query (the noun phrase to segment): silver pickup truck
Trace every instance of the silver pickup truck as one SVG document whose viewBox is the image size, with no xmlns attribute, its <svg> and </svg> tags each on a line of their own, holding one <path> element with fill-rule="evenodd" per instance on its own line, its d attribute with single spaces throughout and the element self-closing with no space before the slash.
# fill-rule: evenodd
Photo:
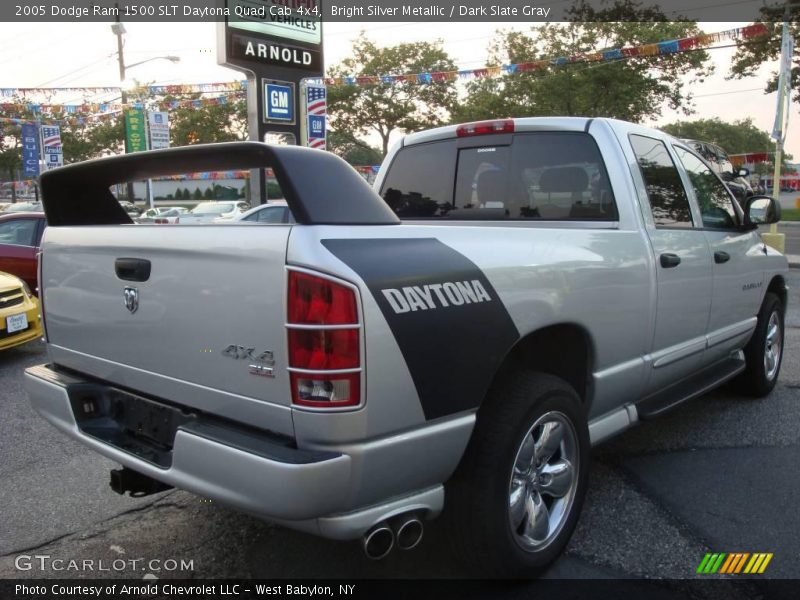
<svg viewBox="0 0 800 600">
<path fill-rule="evenodd" d="M 48 226 L 41 249 L 40 286 L 49 363 L 26 370 L 26 386 L 35 409 L 56 427 L 123 466 L 111 472 L 111 488 L 139 496 L 175 486 L 287 526 L 338 540 L 362 538 L 367 555 L 376 558 L 418 544 L 425 520 L 443 513 L 456 552 L 491 576 L 532 576 L 558 556 L 575 528 L 586 491 L 590 446 L 730 380 L 754 396 L 768 395 L 776 383 L 782 359 L 787 260 L 761 240 L 756 224 L 776 222 L 781 210 L 769 197 L 752 197 L 742 209 L 715 173 L 684 143 L 652 129 L 606 119 L 534 118 L 462 124 L 408 135 L 390 152 L 372 189 L 342 160 L 325 152 L 249 142 L 170 149 L 95 160 L 47 172 L 41 179 Z M 175 173 L 271 167 L 296 223 L 175 226 L 134 225 L 108 189 L 117 182 Z"/>
</svg>

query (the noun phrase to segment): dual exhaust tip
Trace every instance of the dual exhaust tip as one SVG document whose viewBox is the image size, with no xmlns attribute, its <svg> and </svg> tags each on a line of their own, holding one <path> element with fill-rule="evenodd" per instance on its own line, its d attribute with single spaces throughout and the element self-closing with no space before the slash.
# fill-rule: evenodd
<svg viewBox="0 0 800 600">
<path fill-rule="evenodd" d="M 379 560 L 387 556 L 395 546 L 402 550 L 411 550 L 419 544 L 423 536 L 424 526 L 419 516 L 412 513 L 395 517 L 377 524 L 364 535 L 362 543 L 366 556 L 374 560 Z"/>
</svg>

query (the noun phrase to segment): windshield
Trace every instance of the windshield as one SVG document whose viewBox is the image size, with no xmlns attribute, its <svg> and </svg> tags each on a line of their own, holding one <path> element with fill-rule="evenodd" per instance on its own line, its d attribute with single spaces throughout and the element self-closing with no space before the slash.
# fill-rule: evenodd
<svg viewBox="0 0 800 600">
<path fill-rule="evenodd" d="M 192 209 L 191 213 L 196 215 L 205 214 L 213 214 L 217 215 L 225 213 L 230 212 L 234 209 L 233 205 L 223 204 L 215 204 L 213 205 L 199 205 Z"/>
</svg>

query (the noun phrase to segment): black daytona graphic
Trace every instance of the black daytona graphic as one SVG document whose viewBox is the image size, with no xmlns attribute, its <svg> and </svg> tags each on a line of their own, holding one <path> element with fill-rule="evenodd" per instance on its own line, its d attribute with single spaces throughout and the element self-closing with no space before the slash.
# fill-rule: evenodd
<svg viewBox="0 0 800 600">
<path fill-rule="evenodd" d="M 371 239 L 323 240 L 321 244 L 360 275 L 379 306 L 397 341 L 415 384 L 427 420 L 478 407 L 504 357 L 519 337 L 518 331 L 489 281 L 471 260 L 433 237 L 413 239 Z"/>
</svg>

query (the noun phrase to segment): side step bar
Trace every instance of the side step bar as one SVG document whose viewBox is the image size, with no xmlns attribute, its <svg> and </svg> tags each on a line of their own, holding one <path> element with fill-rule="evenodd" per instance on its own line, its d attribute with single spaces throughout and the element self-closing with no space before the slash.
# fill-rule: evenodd
<svg viewBox="0 0 800 600">
<path fill-rule="evenodd" d="M 743 371 L 746 365 L 742 351 L 738 351 L 735 355 L 721 361 L 686 379 L 680 381 L 640 401 L 635 405 L 639 418 L 644 420 L 654 418 L 684 402 L 705 394 Z"/>
</svg>

